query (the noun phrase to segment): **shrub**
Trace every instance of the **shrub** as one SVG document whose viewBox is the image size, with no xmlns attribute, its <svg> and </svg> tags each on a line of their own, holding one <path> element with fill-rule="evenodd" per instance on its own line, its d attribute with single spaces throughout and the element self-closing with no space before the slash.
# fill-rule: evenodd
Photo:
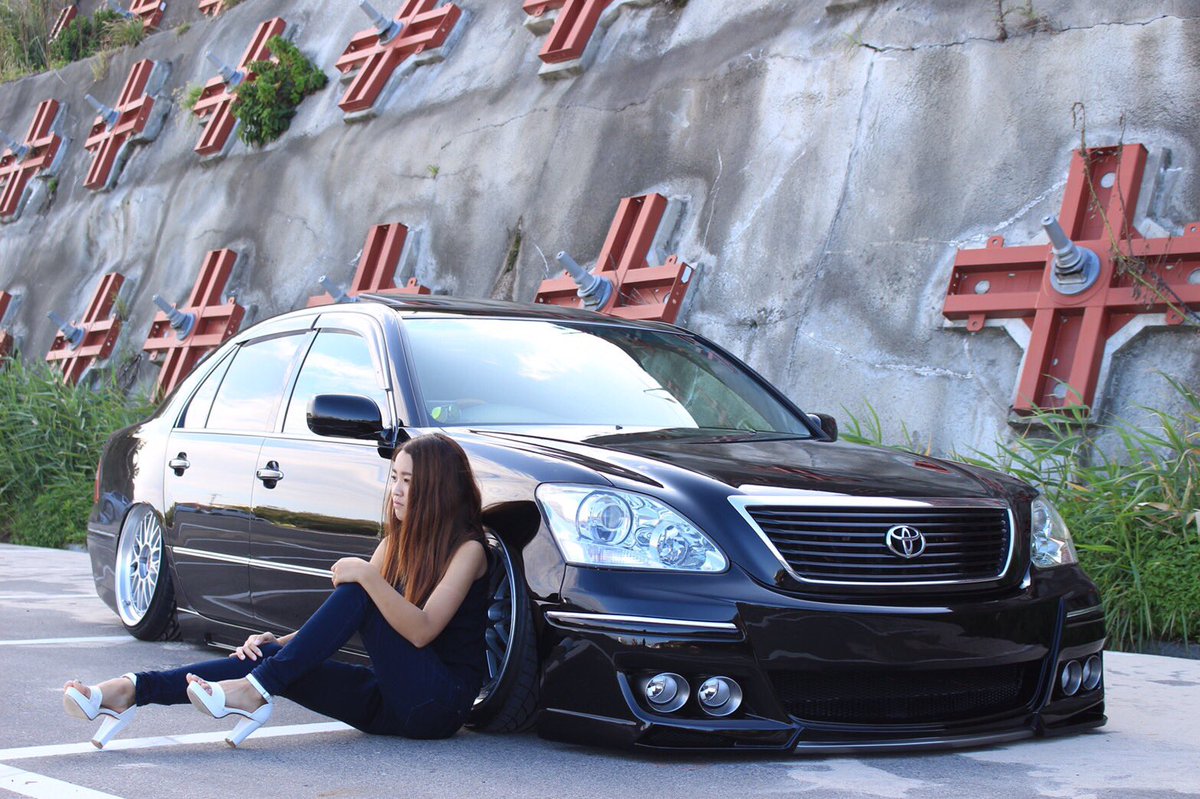
<svg viewBox="0 0 1200 799">
<path fill-rule="evenodd" d="M 278 138 L 288 127 L 297 107 L 304 97 L 324 87 L 328 77 L 316 67 L 292 44 L 281 37 L 275 36 L 268 41 L 268 47 L 275 60 L 253 61 L 248 67 L 257 77 L 239 84 L 235 91 L 237 98 L 231 110 L 240 123 L 239 137 L 248 144 L 261 146 Z"/>
<path fill-rule="evenodd" d="M 84 541 L 86 521 L 91 508 L 95 471 L 104 443 L 111 433 L 149 414 L 152 407 L 143 397 L 131 401 L 113 380 L 99 380 L 96 388 L 64 386 L 59 374 L 46 365 L 28 366 L 13 358 L 0 375 L 0 538 L 10 538 L 14 543 L 47 546 Z"/>
<path fill-rule="evenodd" d="M 950 455 L 955 459 L 1003 471 L 1041 487 L 1057 507 L 1073 533 L 1083 567 L 1099 586 L 1106 610 L 1111 647 L 1134 650 L 1159 640 L 1194 640 L 1200 630 L 1200 392 L 1178 381 L 1165 378 L 1187 409 L 1181 416 L 1146 408 L 1152 424 L 1136 426 L 1120 421 L 1102 425 L 1088 422 L 1080 413 L 1040 413 L 1028 432 L 1000 445 L 996 454 Z M 845 439 L 865 443 L 881 443 L 879 418 L 872 410 L 863 423 L 851 417 L 843 429 Z"/>
<path fill-rule="evenodd" d="M 115 27 L 128 26 L 125 20 L 115 12 L 108 9 L 99 9 L 90 17 L 78 16 L 69 24 L 49 46 L 49 57 L 52 62 L 65 63 L 91 57 L 109 44 L 109 30 Z"/>
</svg>

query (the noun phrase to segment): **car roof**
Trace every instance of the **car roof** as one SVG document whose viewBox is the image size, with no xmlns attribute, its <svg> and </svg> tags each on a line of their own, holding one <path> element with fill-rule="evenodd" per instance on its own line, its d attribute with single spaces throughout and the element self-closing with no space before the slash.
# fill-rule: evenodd
<svg viewBox="0 0 1200 799">
<path fill-rule="evenodd" d="M 471 316 L 482 316 L 496 318 L 559 320 L 626 325 L 634 327 L 681 331 L 678 327 L 666 323 L 638 320 L 631 320 L 576 308 L 545 304 L 520 303 L 500 300 L 468 299 L 447 296 L 362 294 L 357 296 L 358 301 L 376 302 L 412 317 L 444 315 Z"/>
</svg>

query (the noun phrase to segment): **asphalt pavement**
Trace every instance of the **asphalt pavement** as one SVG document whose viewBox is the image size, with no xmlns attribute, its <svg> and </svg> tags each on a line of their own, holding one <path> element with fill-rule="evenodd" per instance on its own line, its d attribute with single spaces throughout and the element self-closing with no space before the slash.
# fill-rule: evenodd
<svg viewBox="0 0 1200 799">
<path fill-rule="evenodd" d="M 1109 725 L 1080 735 L 952 752 L 871 756 L 638 754 L 547 742 L 532 734 L 490 735 L 463 731 L 447 741 L 417 741 L 367 736 L 281 699 L 271 723 L 235 751 L 222 743 L 229 724 L 202 716 L 190 706 L 143 708 L 129 729 L 101 752 L 88 743 L 94 725 L 64 715 L 60 685 L 73 676 L 92 682 L 127 671 L 173 667 L 220 653 L 188 644 L 139 642 L 125 634 L 115 615 L 96 597 L 85 553 L 0 545 L 0 796 L 75 799 L 207 797 L 442 797 L 560 799 L 579 797 L 873 797 L 889 799 L 949 799 L 953 797 L 1200 797 L 1200 661 L 1118 653 L 1106 654 Z"/>
</svg>

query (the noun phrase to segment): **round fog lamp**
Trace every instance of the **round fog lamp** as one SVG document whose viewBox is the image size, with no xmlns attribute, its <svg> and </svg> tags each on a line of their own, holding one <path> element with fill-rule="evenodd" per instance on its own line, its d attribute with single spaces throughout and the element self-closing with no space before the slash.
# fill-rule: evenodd
<svg viewBox="0 0 1200 799">
<path fill-rule="evenodd" d="M 674 673 L 662 673 L 652 677 L 646 681 L 644 688 L 644 694 L 651 707 L 658 711 L 668 713 L 676 711 L 686 703 L 689 691 L 688 683 L 682 676 Z"/>
<path fill-rule="evenodd" d="M 1069 696 L 1075 695 L 1078 691 L 1081 685 L 1083 677 L 1083 668 L 1078 661 L 1072 660 L 1067 663 L 1063 668 L 1061 674 L 1061 684 L 1064 695 Z"/>
<path fill-rule="evenodd" d="M 721 717 L 735 712 L 742 702 L 742 692 L 739 685 L 734 680 L 721 676 L 714 676 L 704 681 L 697 692 L 698 699 L 703 710 L 710 715 Z"/>
<path fill-rule="evenodd" d="M 1099 686 L 1102 676 L 1102 662 L 1100 656 L 1094 655 L 1088 658 L 1083 665 L 1082 676 L 1082 685 L 1084 689 L 1090 691 L 1095 689 Z"/>
</svg>

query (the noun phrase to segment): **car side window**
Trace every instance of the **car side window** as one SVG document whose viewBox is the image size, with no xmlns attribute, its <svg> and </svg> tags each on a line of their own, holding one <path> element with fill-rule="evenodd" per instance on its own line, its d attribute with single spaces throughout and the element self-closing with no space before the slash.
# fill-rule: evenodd
<svg viewBox="0 0 1200 799">
<path fill-rule="evenodd" d="M 294 387 L 285 417 L 283 433 L 313 435 L 307 425 L 307 407 L 312 398 L 319 394 L 357 394 L 373 400 L 386 417 L 387 395 L 378 385 L 369 347 L 363 338 L 352 333 L 334 330 L 322 330 L 318 334 L 305 358 Z"/>
<path fill-rule="evenodd" d="M 235 355 L 217 391 L 206 426 L 208 429 L 263 432 L 269 430 L 289 376 L 289 368 L 299 348 L 307 339 L 302 333 L 266 339 L 243 345 Z"/>
<path fill-rule="evenodd" d="M 223 377 L 232 359 L 226 356 L 205 378 L 203 382 L 193 395 L 186 408 L 178 426 L 187 429 L 203 429 L 206 425 L 213 400 L 220 385 Z"/>
</svg>

